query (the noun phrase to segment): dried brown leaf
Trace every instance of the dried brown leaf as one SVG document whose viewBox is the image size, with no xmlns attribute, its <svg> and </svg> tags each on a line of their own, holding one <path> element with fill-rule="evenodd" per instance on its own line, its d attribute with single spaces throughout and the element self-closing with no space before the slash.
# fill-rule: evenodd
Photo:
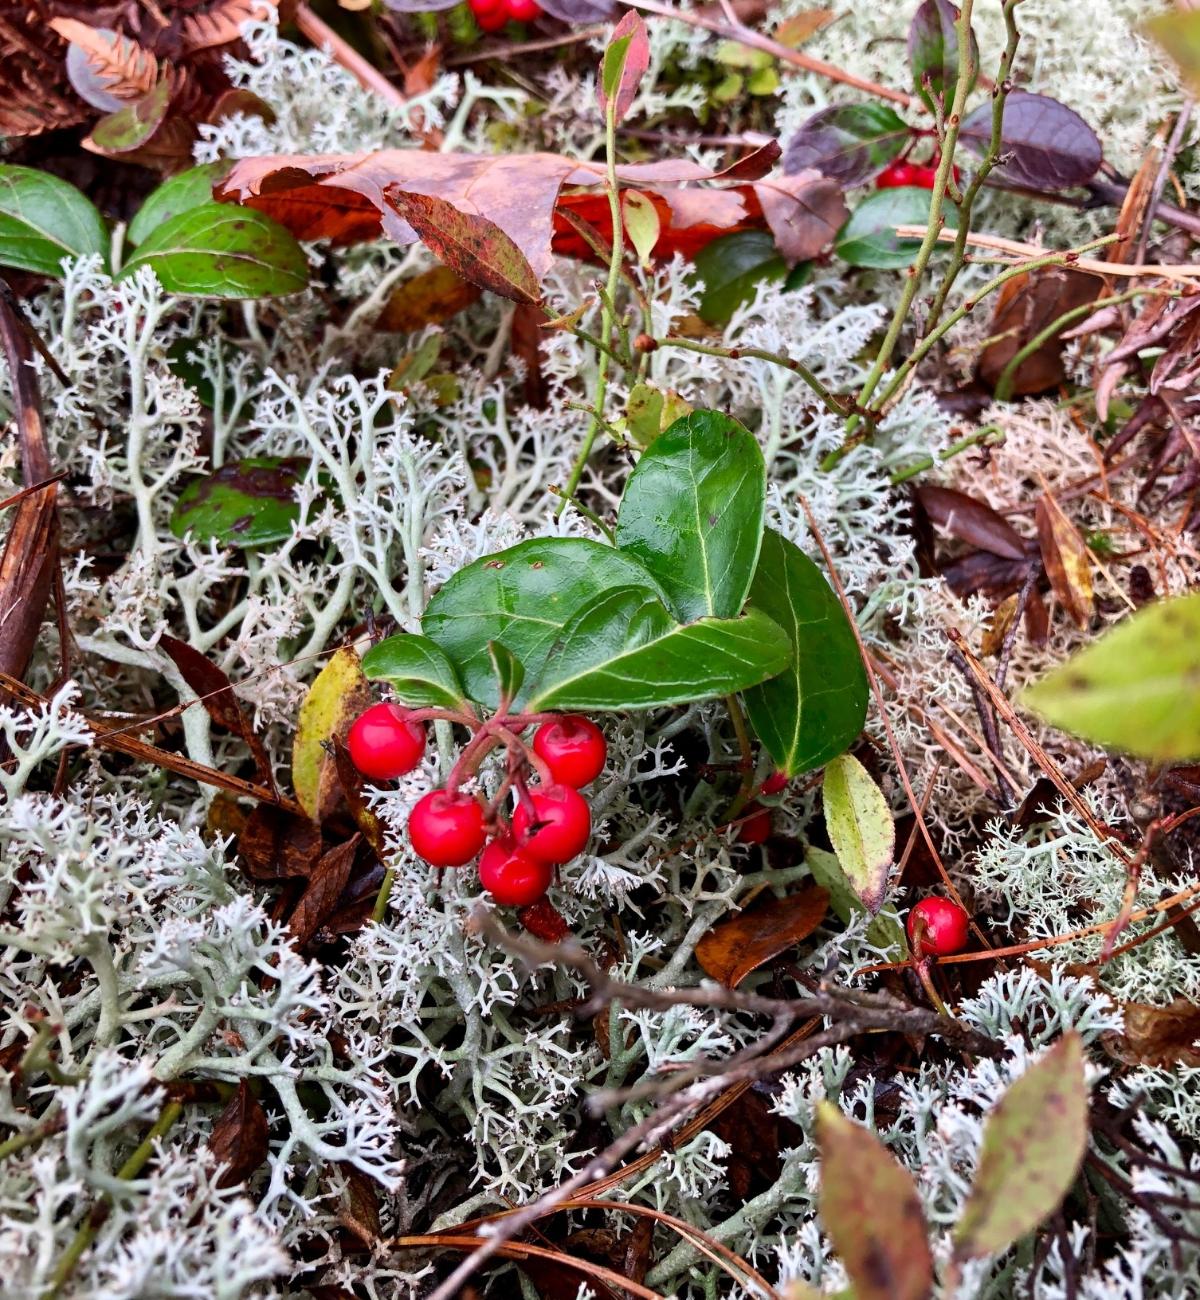
<svg viewBox="0 0 1200 1300">
<path fill-rule="evenodd" d="M 915 496 L 933 524 L 960 540 L 994 555 L 1013 560 L 1023 561 L 1028 557 L 1024 540 L 1000 514 L 984 502 L 961 491 L 934 485 L 921 485 L 915 489 Z"/>
<path fill-rule="evenodd" d="M 189 53 L 231 43 L 241 39 L 241 26 L 250 19 L 266 17 L 275 6 L 274 0 L 217 0 L 206 12 L 191 15 L 183 21 L 181 31 L 183 45 Z"/>
<path fill-rule="evenodd" d="M 734 988 L 752 971 L 803 941 L 821 924 L 828 910 L 829 892 L 820 886 L 810 886 L 782 899 L 773 898 L 749 911 L 737 914 L 719 923 L 702 938 L 696 948 L 696 959 L 706 973 L 727 987 Z"/>
<path fill-rule="evenodd" d="M 243 1182 L 265 1162 L 268 1151 L 268 1126 L 266 1113 L 244 1078 L 213 1124 L 208 1144 L 219 1163 L 224 1165 L 216 1181 L 217 1187 L 227 1188 Z"/>
<path fill-rule="evenodd" d="M 1131 1003 L 1123 1005 L 1124 1029 L 1123 1033 L 1106 1033 L 1101 1040 L 1109 1054 L 1127 1065 L 1166 1068 L 1181 1065 L 1192 1068 L 1200 1067 L 1200 1007 L 1182 998 L 1177 998 L 1165 1006 Z"/>
<path fill-rule="evenodd" d="M 411 333 L 431 324 L 442 324 L 480 299 L 481 289 L 445 265 L 434 267 L 403 282 L 389 298 L 376 321 L 376 329 L 386 332 Z"/>
<path fill-rule="evenodd" d="M 265 882 L 311 875 L 323 851 L 320 828 L 306 817 L 291 814 L 270 805 L 260 804 L 246 819 L 238 835 L 238 853 L 241 866 L 246 875 L 256 882 Z"/>
<path fill-rule="evenodd" d="M 110 29 L 95 27 L 71 18 L 53 18 L 48 25 L 59 35 L 83 51 L 86 58 L 86 68 L 92 74 L 99 89 L 121 101 L 135 100 L 152 90 L 159 78 L 158 62 L 152 53 L 128 37 Z"/>
<path fill-rule="evenodd" d="M 288 921 L 288 928 L 297 947 L 302 947 L 311 940 L 324 920 L 333 914 L 349 879 L 355 855 L 362 838 L 357 832 L 351 839 L 331 849 L 320 858 L 309 877 L 307 886 L 296 905 Z"/>
<path fill-rule="evenodd" d="M 1047 492 L 1036 502 L 1035 515 L 1043 563 L 1055 595 L 1073 621 L 1082 628 L 1087 626 L 1093 606 L 1093 594 L 1090 554 L 1082 537 L 1051 494 Z"/>
</svg>

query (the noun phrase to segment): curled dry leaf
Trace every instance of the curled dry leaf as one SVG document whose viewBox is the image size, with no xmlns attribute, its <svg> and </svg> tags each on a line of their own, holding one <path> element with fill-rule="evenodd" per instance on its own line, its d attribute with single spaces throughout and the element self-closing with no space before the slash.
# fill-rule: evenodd
<svg viewBox="0 0 1200 1300">
<path fill-rule="evenodd" d="M 719 923 L 702 938 L 696 948 L 696 959 L 706 973 L 727 987 L 734 988 L 752 971 L 801 942 L 816 930 L 826 915 L 829 903 L 829 892 L 820 886 L 810 886 L 798 892 L 780 899 L 774 898 Z"/>
<path fill-rule="evenodd" d="M 1200 1007 L 1184 998 L 1176 998 L 1166 1006 L 1130 1003 L 1123 1005 L 1124 1027 L 1123 1033 L 1106 1033 L 1101 1040 L 1110 1055 L 1127 1065 L 1166 1068 L 1180 1064 L 1192 1068 L 1200 1067 Z"/>
<path fill-rule="evenodd" d="M 915 489 L 915 496 L 932 523 L 959 540 L 979 549 L 1010 560 L 1023 561 L 1027 558 L 1026 542 L 1001 515 L 986 503 L 963 492 L 934 485 L 921 485 Z"/>
<path fill-rule="evenodd" d="M 275 0 L 218 0 L 207 11 L 190 15 L 183 22 L 181 30 L 182 41 L 188 52 L 216 47 L 240 40 L 242 27 L 247 21 L 266 18 L 275 7 Z"/>
<path fill-rule="evenodd" d="M 1035 515 L 1043 563 L 1053 591 L 1067 613 L 1080 628 L 1086 627 L 1092 610 L 1093 598 L 1090 554 L 1083 538 L 1052 495 L 1045 491 L 1036 504 Z"/>
<path fill-rule="evenodd" d="M 356 833 L 353 837 L 323 854 L 311 872 L 305 889 L 288 920 L 288 929 L 297 947 L 302 947 L 311 940 L 322 923 L 334 913 L 349 879 L 355 856 L 362 837 Z"/>
<path fill-rule="evenodd" d="M 317 825 L 307 818 L 267 804 L 259 804 L 247 817 L 238 834 L 237 848 L 240 867 L 250 879 L 261 883 L 309 876 L 323 852 L 322 836 Z"/>
<path fill-rule="evenodd" d="M 933 1292 L 933 1263 L 921 1202 L 911 1176 L 868 1130 L 849 1120 L 831 1101 L 822 1101 L 817 1108 L 817 1136 L 821 1157 L 819 1210 L 824 1226 L 853 1283 L 856 1300 L 923 1300 Z"/>
</svg>

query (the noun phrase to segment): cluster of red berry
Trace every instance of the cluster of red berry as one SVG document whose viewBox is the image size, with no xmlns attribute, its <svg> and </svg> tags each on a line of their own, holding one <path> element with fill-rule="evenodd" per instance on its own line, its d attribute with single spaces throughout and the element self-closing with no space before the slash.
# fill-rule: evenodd
<svg viewBox="0 0 1200 1300">
<path fill-rule="evenodd" d="M 509 21 L 524 22 L 531 22 L 540 17 L 543 11 L 535 0 L 468 0 L 468 4 L 477 24 L 484 32 L 494 32 L 503 29 Z"/>
<path fill-rule="evenodd" d="M 889 164 L 878 176 L 875 183 L 878 189 L 906 187 L 916 187 L 933 190 L 936 180 L 937 171 L 940 165 L 940 158 L 935 155 L 926 165 L 902 159 L 898 159 Z M 959 182 L 961 172 L 955 165 L 952 170 L 955 184 Z"/>
<path fill-rule="evenodd" d="M 446 787 L 429 791 L 413 806 L 408 823 L 409 840 L 415 852 L 436 868 L 464 866 L 478 856 L 480 881 L 499 904 L 526 907 L 544 897 L 557 868 L 583 851 L 591 832 L 591 809 L 579 790 L 600 775 L 606 760 L 606 744 L 600 729 L 586 718 L 572 715 L 512 715 L 502 710 L 486 722 L 440 710 L 407 710 L 391 702 L 372 705 L 353 724 L 346 739 L 350 757 L 361 774 L 375 780 L 394 779 L 417 768 L 426 747 L 425 721 L 441 717 L 470 726 L 474 733 L 450 773 Z M 501 744 L 508 750 L 507 774 L 496 797 L 489 805 L 481 796 L 462 792 L 458 786 L 477 769 L 484 756 Z M 517 796 L 510 824 L 504 819 L 503 804 L 510 791 Z M 536 725 L 531 743 L 526 744 L 520 733 Z M 531 769 L 538 783 L 530 787 L 526 778 Z"/>
</svg>

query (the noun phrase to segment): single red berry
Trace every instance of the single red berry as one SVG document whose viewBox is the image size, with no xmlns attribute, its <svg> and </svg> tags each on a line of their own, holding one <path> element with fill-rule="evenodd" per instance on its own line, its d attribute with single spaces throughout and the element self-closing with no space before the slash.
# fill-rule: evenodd
<svg viewBox="0 0 1200 1300">
<path fill-rule="evenodd" d="M 502 0 L 498 3 L 486 3 L 486 0 L 478 0 L 470 5 L 475 21 L 484 32 L 492 33 L 502 30 L 507 24 L 509 20 L 507 5 Z"/>
<path fill-rule="evenodd" d="M 538 860 L 516 845 L 510 837 L 503 836 L 488 843 L 482 854 L 479 864 L 479 875 L 482 886 L 491 893 L 497 903 L 507 906 L 526 907 L 544 896 L 553 878 L 553 868 L 551 864 Z"/>
<path fill-rule="evenodd" d="M 484 14 L 502 13 L 507 20 L 507 5 L 506 0 L 468 0 L 468 7 L 476 18 Z"/>
<path fill-rule="evenodd" d="M 910 945 L 919 960 L 922 955 L 947 956 L 960 952 L 967 944 L 969 919 L 967 913 L 954 902 L 938 896 L 929 896 L 917 903 L 910 911 L 906 927 Z"/>
<path fill-rule="evenodd" d="M 763 844 L 769 837 L 772 830 L 772 818 L 769 810 L 751 804 L 746 811 L 746 819 L 739 823 L 737 837 L 740 842 L 748 844 Z"/>
<path fill-rule="evenodd" d="M 766 778 L 760 788 L 760 793 L 769 796 L 777 795 L 785 791 L 790 783 L 790 779 L 781 772 L 775 772 Z"/>
<path fill-rule="evenodd" d="M 565 919 L 547 898 L 542 897 L 528 906 L 522 907 L 518 913 L 518 919 L 525 929 L 537 938 L 550 943 L 560 943 L 570 935 L 571 931 Z"/>
<path fill-rule="evenodd" d="M 520 802 L 513 816 L 513 827 L 519 845 L 527 853 L 543 862 L 555 865 L 567 862 L 581 852 L 589 838 L 591 826 L 590 808 L 585 799 L 569 786 L 555 784 L 529 792 L 529 802 L 532 806 L 532 816 L 525 800 Z"/>
<path fill-rule="evenodd" d="M 472 860 L 481 850 L 486 840 L 483 809 L 478 801 L 469 795 L 438 789 L 425 794 L 412 809 L 408 822 L 409 838 L 415 852 L 435 867 L 461 866 Z"/>
<path fill-rule="evenodd" d="M 588 719 L 577 715 L 567 715 L 539 727 L 533 738 L 532 748 L 549 766 L 555 781 L 578 789 L 590 783 L 602 772 L 606 759 L 606 742 L 600 729 Z"/>
<path fill-rule="evenodd" d="M 507 0 L 507 7 L 509 16 L 512 20 L 520 22 L 532 22 L 542 15 L 542 10 L 536 0 Z"/>
<path fill-rule="evenodd" d="M 904 160 L 897 159 L 887 165 L 878 176 L 875 182 L 876 188 L 881 189 L 909 186 L 917 183 L 913 178 L 914 172 L 918 170 L 914 165 Z"/>
<path fill-rule="evenodd" d="M 426 744 L 425 728 L 420 724 L 410 721 L 408 711 L 393 703 L 383 702 L 371 706 L 355 720 L 347 736 L 347 747 L 355 767 L 365 776 L 374 780 L 394 779 L 415 769 L 423 757 Z"/>
</svg>

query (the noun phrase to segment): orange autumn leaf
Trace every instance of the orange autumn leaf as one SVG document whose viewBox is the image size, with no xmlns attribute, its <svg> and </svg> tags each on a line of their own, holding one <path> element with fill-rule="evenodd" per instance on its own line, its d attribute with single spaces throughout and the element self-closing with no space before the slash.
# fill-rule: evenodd
<svg viewBox="0 0 1200 1300">
<path fill-rule="evenodd" d="M 697 944 L 695 955 L 702 969 L 727 987 L 734 988 L 755 969 L 796 945 L 813 933 L 826 916 L 830 895 L 825 888 L 814 885 L 781 899 L 773 898 L 747 911 L 736 914 L 714 926 Z"/>
</svg>

